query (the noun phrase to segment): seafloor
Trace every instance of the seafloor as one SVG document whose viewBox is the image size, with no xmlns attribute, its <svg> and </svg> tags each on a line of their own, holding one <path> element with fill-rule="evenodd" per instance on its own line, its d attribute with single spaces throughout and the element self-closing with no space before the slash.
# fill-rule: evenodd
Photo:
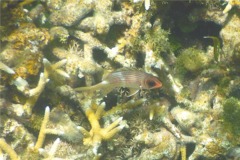
<svg viewBox="0 0 240 160">
<path fill-rule="evenodd" d="M 0 159 L 25 160 L 59 159 L 70 160 L 90 160 L 94 159 L 109 160 L 217 160 L 240 160 L 240 0 L 116 0 L 0 0 L 0 19 L 0 36 L 1 40 L 0 55 Z M 150 80 L 153 74 L 161 81 L 162 87 L 151 88 L 157 85 Z M 93 85 L 100 83 L 97 87 Z"/>
</svg>

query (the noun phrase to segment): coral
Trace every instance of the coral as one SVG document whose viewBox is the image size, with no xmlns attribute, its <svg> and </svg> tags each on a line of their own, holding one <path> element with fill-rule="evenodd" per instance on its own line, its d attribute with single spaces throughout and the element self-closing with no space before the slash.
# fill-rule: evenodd
<svg viewBox="0 0 240 160">
<path fill-rule="evenodd" d="M 231 10 L 233 6 L 238 6 L 239 8 L 240 4 L 240 1 L 238 0 L 225 0 L 227 3 L 227 5 L 223 11 L 224 15 L 225 14 Z"/>
<path fill-rule="evenodd" d="M 50 119 L 48 124 L 48 128 L 52 128 L 53 130 L 57 131 L 56 134 L 53 133 L 55 132 L 51 132 L 51 134 L 57 135 L 60 136 L 66 140 L 72 143 L 81 143 L 83 137 L 79 129 L 79 125 L 78 127 L 71 119 L 70 116 L 60 109 L 58 108 L 54 108 L 51 112 Z M 60 133 L 62 134 L 59 134 Z"/>
<path fill-rule="evenodd" d="M 4 38 L 4 40 L 10 43 L 11 43 L 12 48 L 20 50 L 29 50 L 33 53 L 37 52 L 40 48 L 44 47 L 49 41 L 50 40 L 50 36 L 47 29 L 45 28 L 37 28 L 34 24 L 30 23 L 24 23 L 26 24 L 21 24 L 21 26 L 17 29 L 12 32 L 8 37 Z"/>
<path fill-rule="evenodd" d="M 223 45 L 222 49 L 225 55 L 231 55 L 235 52 L 239 52 L 239 47 L 236 47 L 239 45 L 240 41 L 239 37 L 240 31 L 240 26 L 239 28 L 240 20 L 239 16 L 238 16 L 234 14 L 231 18 L 231 22 L 230 20 L 222 29 L 220 33 L 220 34 L 222 41 Z"/>
<path fill-rule="evenodd" d="M 32 109 L 34 106 L 40 95 L 44 89 L 46 84 L 49 80 L 49 78 L 50 76 L 55 74 L 56 73 L 59 75 L 63 76 L 65 78 L 69 78 L 69 75 L 64 71 L 60 69 L 59 68 L 63 66 L 66 62 L 66 60 L 62 60 L 54 64 L 51 64 L 48 60 L 44 58 L 43 60 L 44 66 L 44 72 L 39 74 L 41 75 L 40 76 L 37 87 L 30 89 L 27 95 L 29 96 L 25 103 L 23 107 L 26 113 L 26 115 L 31 115 L 32 111 Z"/>
<path fill-rule="evenodd" d="M 175 107 L 171 110 L 171 114 L 179 124 L 181 127 L 183 129 L 187 131 L 189 130 L 187 129 L 193 128 L 197 120 L 196 121 L 197 117 L 194 113 L 193 113 L 187 110 L 183 109 L 179 107 Z"/>
<path fill-rule="evenodd" d="M 112 57 L 112 54 L 116 55 L 116 52 L 115 54 L 114 49 L 111 49 L 96 38 L 91 35 L 93 34 L 89 33 L 85 33 L 81 31 L 77 31 L 72 35 L 81 41 L 83 41 L 84 45 L 84 57 L 90 59 L 93 57 L 93 49 L 97 49 L 101 50 L 105 53 L 106 53 L 109 58 Z"/>
<path fill-rule="evenodd" d="M 147 131 L 135 137 L 136 140 L 141 142 L 142 140 L 147 146 L 148 144 L 149 148 L 145 150 L 143 150 L 139 157 L 137 159 L 145 160 L 158 159 L 174 159 L 176 155 L 177 149 L 177 144 L 176 140 L 172 134 L 165 129 L 163 128 L 162 127 L 160 132 L 158 132 L 152 133 Z M 168 141 L 168 143 L 165 142 Z"/>
<path fill-rule="evenodd" d="M 188 20 L 191 22 L 197 23 L 195 22 L 203 20 L 206 21 L 210 21 L 215 22 L 215 23 L 220 25 L 224 25 L 225 21 L 226 23 L 227 18 L 227 14 L 222 14 L 222 12 L 221 8 L 217 8 L 217 6 L 214 10 L 210 8 L 209 9 L 203 8 L 196 8 L 192 10 L 188 17 Z"/>
<path fill-rule="evenodd" d="M 99 72 L 101 72 L 101 70 L 100 66 L 95 63 L 92 58 L 91 51 L 88 51 L 91 53 L 89 53 L 85 50 L 87 50 L 85 47 L 84 54 L 82 50 L 80 50 L 79 45 L 77 42 L 73 41 L 68 50 L 66 50 L 62 48 L 54 48 L 53 53 L 56 56 L 61 59 L 66 59 L 67 61 L 65 66 L 66 70 L 67 73 L 71 76 L 76 76 L 76 75 L 80 78 L 81 78 L 85 75 L 93 75 Z"/>
<path fill-rule="evenodd" d="M 66 43 L 67 39 L 69 36 L 68 30 L 66 28 L 59 26 L 55 26 L 57 27 L 52 27 L 49 32 L 52 38 L 52 39 L 57 38 L 58 38 L 60 42 L 65 43 Z"/>
<path fill-rule="evenodd" d="M 55 25 L 71 26 L 75 24 L 82 19 L 89 13 L 92 11 L 92 4 L 90 3 L 77 1 L 67 0 L 64 4 L 60 5 L 62 4 L 59 2 L 56 3 L 52 8 L 56 9 L 51 14 L 49 18 L 51 23 Z M 47 2 L 47 4 L 52 6 L 54 4 L 52 3 Z M 60 8 L 61 5 L 62 7 Z M 58 9 L 59 8 L 61 9 Z"/>
<path fill-rule="evenodd" d="M 10 147 L 2 137 L 0 140 L 0 149 L 2 149 L 4 151 L 10 156 L 11 160 L 19 160 L 19 157 L 18 157 L 16 152 L 13 150 L 11 146 Z"/>
<path fill-rule="evenodd" d="M 41 19 L 41 23 L 44 23 L 44 19 L 43 21 L 45 15 L 43 14 L 44 10 L 44 6 L 41 4 L 39 4 L 31 10 L 28 15 L 31 20 L 34 20 L 32 21 L 39 19 Z"/>
<path fill-rule="evenodd" d="M 85 18 L 79 23 L 78 28 L 86 32 L 92 31 L 96 34 L 101 34 L 99 35 L 106 34 L 109 32 L 111 26 L 116 25 L 127 25 L 128 23 L 126 15 L 128 15 L 123 11 L 114 11 L 112 10 L 113 6 L 113 2 L 109 0 L 98 0 L 100 1 L 96 1 L 92 4 L 94 5 L 93 17 L 89 17 Z"/>
<path fill-rule="evenodd" d="M 1 17 L 4 22 L 0 27 L 1 38 L 0 63 L 1 74 L 0 99 L 1 120 L 0 159 L 9 158 L 16 152 L 14 159 L 110 159 L 184 159 L 226 159 L 226 157 L 238 157 L 239 131 L 238 117 L 239 99 L 239 63 L 240 55 L 238 1 L 232 0 L 225 0 L 228 4 L 222 13 L 223 8 L 220 1 L 202 1 L 198 0 L 193 2 L 184 1 L 174 2 L 147 0 L 122 1 L 118 0 L 42 0 L 38 2 L 30 0 L 1 2 Z M 98 83 L 107 72 L 116 70 L 123 67 L 139 68 L 158 77 L 162 83 L 162 89 L 150 90 L 143 90 L 131 97 L 126 96 L 127 89 L 114 90 L 105 96 L 99 96 L 97 91 L 90 94 L 86 92 L 77 93 L 73 88 L 77 86 L 88 86 Z M 12 149 L 7 150 L 5 141 Z M 51 113 L 49 107 L 42 108 L 41 106 L 51 106 Z M 235 5 L 235 10 L 228 11 Z M 209 40 L 202 37 L 213 39 L 213 43 Z M 206 25 L 210 27 L 200 27 Z"/>
<path fill-rule="evenodd" d="M 44 151 L 46 150 L 40 149 L 39 153 L 40 151 L 40 154 L 44 156 L 44 160 L 51 160 L 56 158 L 55 155 L 59 145 L 61 142 L 59 138 L 57 138 L 52 145 L 52 146 L 48 152 Z"/>
<path fill-rule="evenodd" d="M 97 156 L 97 150 L 103 140 L 108 140 L 112 138 L 113 136 L 124 128 L 124 125 L 121 125 L 122 117 L 119 118 L 112 123 L 108 126 L 102 129 L 99 123 L 99 120 L 101 117 L 103 113 L 104 109 L 104 105 L 101 105 L 96 108 L 94 107 L 96 107 L 93 103 L 92 106 L 87 109 L 86 111 L 86 115 L 92 128 L 91 129 L 89 132 L 83 128 L 81 127 L 80 129 L 84 137 L 83 141 L 84 145 L 88 145 L 93 147 L 93 151 Z M 94 108 L 96 109 L 95 114 L 94 112 Z"/>
<path fill-rule="evenodd" d="M 9 67 L 3 63 L 1 61 L 0 63 L 0 69 L 10 74 L 15 74 L 14 70 Z"/>
<path fill-rule="evenodd" d="M 38 152 L 39 148 L 41 148 L 45 139 L 45 136 L 47 132 L 46 129 L 47 124 L 49 120 L 50 112 L 50 108 L 48 107 L 46 107 L 44 116 L 41 127 L 37 141 L 33 149 L 34 149 L 35 152 Z"/>
</svg>

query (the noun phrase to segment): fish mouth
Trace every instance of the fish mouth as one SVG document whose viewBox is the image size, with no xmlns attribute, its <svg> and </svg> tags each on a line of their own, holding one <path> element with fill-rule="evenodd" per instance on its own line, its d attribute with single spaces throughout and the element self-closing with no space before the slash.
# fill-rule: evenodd
<svg viewBox="0 0 240 160">
<path fill-rule="evenodd" d="M 161 88 L 162 87 L 162 83 L 157 82 L 155 86 L 152 88 Z"/>
</svg>

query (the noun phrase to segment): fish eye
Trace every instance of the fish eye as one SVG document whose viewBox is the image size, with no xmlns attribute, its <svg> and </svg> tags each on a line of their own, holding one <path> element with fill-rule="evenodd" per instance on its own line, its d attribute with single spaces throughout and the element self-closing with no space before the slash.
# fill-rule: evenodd
<svg viewBox="0 0 240 160">
<path fill-rule="evenodd" d="M 156 84 L 156 82 L 152 80 L 148 80 L 147 83 L 147 84 L 150 88 L 155 86 Z"/>
</svg>

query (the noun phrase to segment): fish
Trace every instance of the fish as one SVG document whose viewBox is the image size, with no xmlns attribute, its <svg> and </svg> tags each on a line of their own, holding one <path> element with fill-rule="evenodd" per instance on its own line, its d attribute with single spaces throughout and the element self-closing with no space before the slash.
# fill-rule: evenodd
<svg viewBox="0 0 240 160">
<path fill-rule="evenodd" d="M 124 87 L 135 90 L 137 92 L 135 92 L 136 94 L 139 90 L 146 89 L 151 90 L 149 89 L 154 89 L 162 87 L 162 84 L 160 80 L 156 77 L 150 74 L 140 70 L 129 68 L 123 68 L 112 72 L 105 77 L 101 82 L 95 85 L 91 86 L 75 88 L 74 90 L 78 92 L 81 91 L 93 91 L 100 90 L 106 93 L 104 94 L 107 94 L 108 93 L 115 88 L 120 87 Z"/>
</svg>

